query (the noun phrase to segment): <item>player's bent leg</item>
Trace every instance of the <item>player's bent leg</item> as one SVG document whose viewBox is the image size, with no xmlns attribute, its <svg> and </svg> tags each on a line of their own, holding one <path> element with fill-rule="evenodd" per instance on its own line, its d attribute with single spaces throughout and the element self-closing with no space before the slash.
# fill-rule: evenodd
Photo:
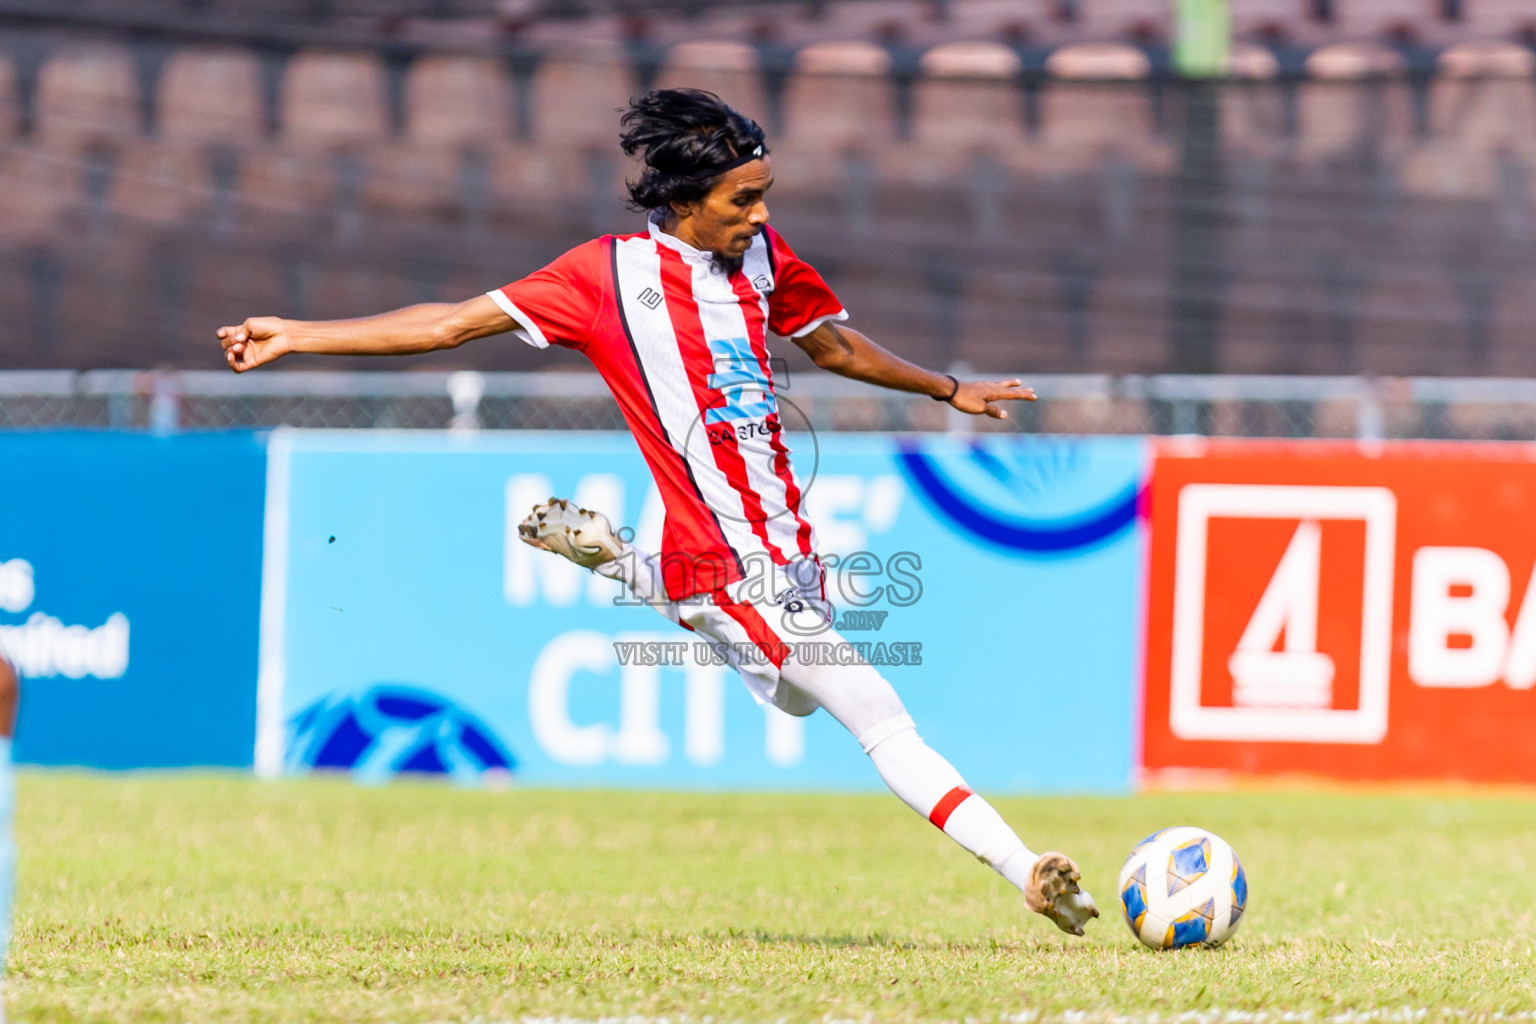
<svg viewBox="0 0 1536 1024">
<path fill-rule="evenodd" d="M 1085 922 L 1099 914 L 1090 896 L 1078 886 L 1079 872 L 1069 858 L 1057 853 L 1038 855 L 1030 851 L 990 804 L 970 790 L 950 763 L 922 741 L 895 690 L 874 667 L 862 662 L 850 665 L 807 665 L 790 660 L 770 666 L 746 663 L 731 655 L 731 661 L 755 693 L 791 715 L 806 716 L 823 706 L 857 738 L 890 789 L 907 804 L 1022 891 L 1031 910 L 1045 915 L 1064 930 L 1081 936 Z M 682 610 L 662 595 L 647 556 L 619 538 L 607 517 L 553 497 L 535 508 L 519 527 L 520 539 L 626 584 L 639 597 L 673 621 L 682 623 Z M 689 609 L 687 626 L 735 650 L 740 645 L 782 649 L 784 642 L 765 618 L 780 611 L 723 601 L 730 607 L 705 604 Z M 821 637 L 842 643 L 834 632 Z"/>
<path fill-rule="evenodd" d="M 771 695 L 770 702 L 782 711 L 794 717 L 807 717 L 822 707 L 813 697 L 796 687 L 789 684 L 781 678 L 779 684 Z"/>
</svg>

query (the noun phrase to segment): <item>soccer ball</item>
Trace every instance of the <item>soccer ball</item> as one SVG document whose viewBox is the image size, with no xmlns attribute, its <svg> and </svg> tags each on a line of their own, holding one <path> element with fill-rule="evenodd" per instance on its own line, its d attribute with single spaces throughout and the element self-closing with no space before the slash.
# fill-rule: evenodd
<svg viewBox="0 0 1536 1024">
<path fill-rule="evenodd" d="M 1236 930 L 1246 909 L 1248 893 L 1246 876 L 1234 849 L 1218 836 L 1199 828 L 1186 826 L 1162 829 L 1140 841 L 1127 858 L 1119 876 L 1120 902 L 1128 925 L 1140 941 L 1152 949 L 1182 948 L 1195 945 L 1218 946 Z"/>
</svg>

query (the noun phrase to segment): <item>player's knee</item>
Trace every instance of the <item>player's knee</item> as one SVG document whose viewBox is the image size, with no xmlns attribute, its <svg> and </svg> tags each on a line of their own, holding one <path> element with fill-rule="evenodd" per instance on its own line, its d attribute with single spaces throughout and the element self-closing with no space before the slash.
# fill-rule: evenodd
<svg viewBox="0 0 1536 1024">
<path fill-rule="evenodd" d="M 905 711 L 891 717 L 884 719 L 867 729 L 857 734 L 857 739 L 865 753 L 873 757 L 877 748 L 899 748 L 903 750 L 914 744 L 921 744 L 921 740 L 916 731 L 913 719 Z"/>
<path fill-rule="evenodd" d="M 821 705 L 812 696 L 781 678 L 773 696 L 773 704 L 782 711 L 794 717 L 806 717 L 818 710 Z"/>
</svg>

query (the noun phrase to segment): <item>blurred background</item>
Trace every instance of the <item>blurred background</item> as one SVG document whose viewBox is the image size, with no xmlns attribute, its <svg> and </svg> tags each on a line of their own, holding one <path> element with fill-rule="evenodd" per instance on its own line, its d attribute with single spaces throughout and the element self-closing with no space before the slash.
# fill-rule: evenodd
<svg viewBox="0 0 1536 1024">
<path fill-rule="evenodd" d="M 568 567 L 516 543 L 517 520 L 552 493 L 607 512 L 655 549 L 662 504 L 604 386 L 576 354 L 492 338 L 449 352 L 384 362 L 296 359 L 238 378 L 223 368 L 214 329 L 252 315 L 350 318 L 420 301 L 457 301 L 519 278 L 593 235 L 634 231 L 644 218 L 625 209 L 617 117 L 628 98 L 657 85 L 709 88 L 766 125 L 774 154 L 773 222 L 838 291 L 857 326 L 903 356 L 949 372 L 1025 377 L 1043 398 L 998 423 L 821 373 L 781 341 L 780 404 L 825 554 L 872 553 L 893 584 L 897 554 L 920 560 L 922 603 L 897 587 L 861 640 L 924 644 L 923 664 L 888 668 L 927 735 L 990 790 L 1115 790 L 1181 772 L 1531 781 L 1536 747 L 1486 738 L 1536 726 L 1536 602 L 1526 596 L 1536 559 L 1536 467 L 1527 444 L 1418 445 L 1536 439 L 1536 7 L 1519 0 L 0 0 L 0 428 L 0 575 L 0 638 L 28 678 L 17 750 L 22 761 L 114 767 L 228 765 L 270 776 L 321 769 L 518 777 L 548 785 L 866 788 L 876 780 L 833 724 L 760 712 L 716 665 L 619 665 L 612 642 L 678 639 Z M 1082 709 L 1080 749 L 1017 749 L 1032 708 L 1066 681 Z"/>
<path fill-rule="evenodd" d="M 653 85 L 711 88 L 768 128 L 776 161 L 773 221 L 843 296 L 856 324 L 908 358 L 965 372 L 1038 375 L 1055 402 L 1015 421 L 1018 429 L 1068 432 L 1533 437 L 1536 423 L 1522 385 L 1396 378 L 1518 378 L 1536 368 L 1533 204 L 1536 188 L 1536 11 L 1522 0 L 1240 0 L 1183 4 L 1187 22 L 1231 29 L 1180 67 L 1176 4 L 1150 0 L 0 0 L 0 369 L 197 371 L 222 367 L 212 329 L 245 316 L 350 317 L 423 300 L 457 300 L 522 276 L 581 240 L 641 224 L 620 202 L 629 164 L 616 146 L 618 108 Z M 493 426 L 615 426 L 605 398 L 552 415 L 518 400 L 530 383 L 468 378 L 456 410 L 444 380 L 379 381 L 368 395 L 328 402 L 313 382 L 230 384 L 193 376 L 0 377 L 0 424 L 444 426 L 458 411 Z M 424 372 L 582 370 L 580 355 L 492 342 L 389 366 Z M 944 429 L 944 416 L 871 399 L 812 414 L 846 429 Z M 332 379 L 329 394 L 362 386 Z"/>
</svg>

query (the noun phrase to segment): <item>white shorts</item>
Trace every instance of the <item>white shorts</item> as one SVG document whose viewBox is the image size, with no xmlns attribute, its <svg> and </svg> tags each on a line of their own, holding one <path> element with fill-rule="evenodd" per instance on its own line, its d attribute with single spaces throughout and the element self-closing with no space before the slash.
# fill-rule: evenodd
<svg viewBox="0 0 1536 1024">
<path fill-rule="evenodd" d="M 722 660 L 736 668 L 755 698 L 795 716 L 806 716 L 823 706 L 857 737 L 877 726 L 907 714 L 890 683 L 832 628 L 834 609 L 825 594 L 824 571 L 818 563 L 801 562 L 791 567 L 779 567 L 770 586 L 749 595 L 741 587 L 686 601 L 655 606 L 663 615 L 713 642 Z"/>
</svg>

